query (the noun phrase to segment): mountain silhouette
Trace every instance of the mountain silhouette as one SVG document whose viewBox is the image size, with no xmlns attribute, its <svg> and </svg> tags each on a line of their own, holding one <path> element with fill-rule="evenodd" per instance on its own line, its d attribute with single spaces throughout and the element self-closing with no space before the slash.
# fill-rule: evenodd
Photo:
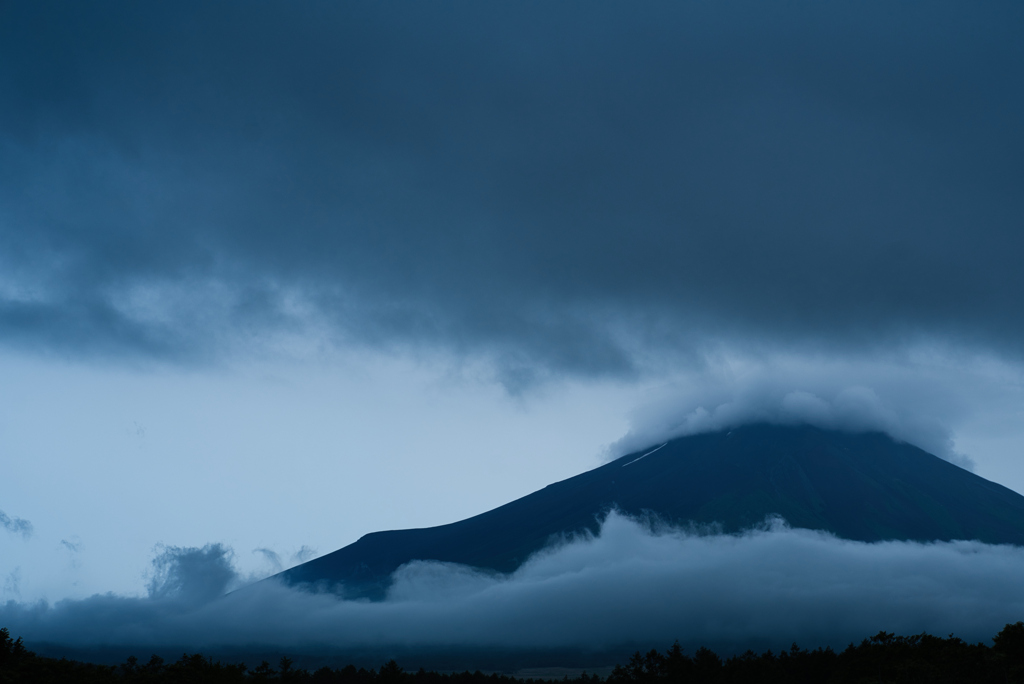
<svg viewBox="0 0 1024 684">
<path fill-rule="evenodd" d="M 842 538 L 861 541 L 904 540 L 924 541 L 966 539 L 989 543 L 1024 545 L 1024 497 L 922 450 L 881 433 L 851 433 L 810 427 L 759 424 L 711 433 L 682 437 L 638 451 L 482 514 L 443 526 L 370 533 L 348 546 L 281 573 L 278 577 L 290 585 L 310 585 L 354 597 L 383 598 L 392 572 L 405 563 L 416 559 L 452 562 L 500 572 L 511 572 L 558 535 L 598 530 L 601 519 L 612 507 L 633 516 L 653 516 L 672 524 L 716 525 L 724 532 L 734 532 L 759 524 L 769 515 L 781 515 L 791 526 L 828 531 Z"/>
</svg>

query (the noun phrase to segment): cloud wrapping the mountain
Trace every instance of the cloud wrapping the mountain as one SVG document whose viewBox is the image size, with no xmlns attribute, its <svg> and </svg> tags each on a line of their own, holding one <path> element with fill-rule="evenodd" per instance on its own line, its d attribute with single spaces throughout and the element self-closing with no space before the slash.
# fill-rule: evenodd
<svg viewBox="0 0 1024 684">
<path fill-rule="evenodd" d="M 607 458 L 616 458 L 678 437 L 733 428 L 759 422 L 784 425 L 807 424 L 829 430 L 882 432 L 970 470 L 974 468 L 973 458 L 958 449 L 954 437 L 957 428 L 984 412 L 997 414 L 1000 406 L 1014 406 L 1020 401 L 1021 371 L 990 359 L 932 354 L 922 358 L 814 358 L 790 354 L 758 359 L 727 357 L 652 390 L 631 414 L 629 432 L 607 448 Z"/>
<path fill-rule="evenodd" d="M 34 604 L 8 603 L 0 609 L 0 622 L 27 639 L 81 646 L 112 644 L 152 647 L 168 644 L 200 649 L 214 646 L 268 644 L 283 648 L 332 651 L 393 645 L 411 647 L 481 646 L 510 648 L 603 647 L 634 643 L 662 647 L 676 639 L 692 647 L 702 643 L 724 650 L 787 646 L 791 643 L 840 647 L 877 632 L 955 634 L 970 640 L 985 640 L 1024 613 L 1024 549 L 965 541 L 927 544 L 903 542 L 864 543 L 841 540 L 821 532 L 791 529 L 777 520 L 740 535 L 705 535 L 645 524 L 611 513 L 597 536 L 563 540 L 536 555 L 510 576 L 493 575 L 450 564 L 416 561 L 399 569 L 386 601 L 346 601 L 329 594 L 312 594 L 265 581 L 222 596 L 239 581 L 227 572 L 228 553 L 217 544 L 200 549 L 166 549 L 156 561 L 160 579 L 143 599 L 100 594 L 86 599 Z"/>
</svg>

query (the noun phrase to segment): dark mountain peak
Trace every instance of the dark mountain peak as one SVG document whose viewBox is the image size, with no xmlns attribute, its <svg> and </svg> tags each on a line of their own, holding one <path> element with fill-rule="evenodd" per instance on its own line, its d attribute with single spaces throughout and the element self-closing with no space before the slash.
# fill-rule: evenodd
<svg viewBox="0 0 1024 684">
<path fill-rule="evenodd" d="M 388 585 L 391 572 L 414 559 L 454 562 L 504 572 L 514 570 L 555 536 L 589 530 L 597 533 L 602 517 L 613 507 L 629 515 L 655 515 L 668 524 L 714 524 L 727 533 L 755 526 L 770 515 L 779 515 L 794 527 L 825 530 L 844 538 L 863 541 L 976 539 L 988 543 L 1024 544 L 1024 497 L 913 446 L 879 433 L 851 433 L 804 426 L 754 425 L 678 438 L 643 449 L 472 518 L 439 527 L 370 533 L 347 547 L 281 573 L 285 582 L 341 588 L 344 593 L 380 598 Z"/>
</svg>

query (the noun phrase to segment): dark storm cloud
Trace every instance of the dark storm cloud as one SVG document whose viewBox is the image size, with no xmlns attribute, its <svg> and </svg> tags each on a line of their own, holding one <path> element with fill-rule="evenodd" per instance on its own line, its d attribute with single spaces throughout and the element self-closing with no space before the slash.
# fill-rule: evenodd
<svg viewBox="0 0 1024 684">
<path fill-rule="evenodd" d="M 776 520 L 742 535 L 703 536 L 666 528 L 650 528 L 612 513 L 596 538 L 581 538 L 554 545 L 508 576 L 485 575 L 463 566 L 417 562 L 399 568 L 390 594 L 383 602 L 345 601 L 333 595 L 307 593 L 266 581 L 225 595 L 239 580 L 231 571 L 229 552 L 221 546 L 168 550 L 157 563 L 159 573 L 146 598 L 126 598 L 109 594 L 53 603 L 0 605 L 0 622 L 27 639 L 76 646 L 116 645 L 143 647 L 170 645 L 203 648 L 212 646 L 266 644 L 283 647 L 338 649 L 381 646 L 549 648 L 567 646 L 597 647 L 639 642 L 661 647 L 675 639 L 689 646 L 704 644 L 727 650 L 788 646 L 793 642 L 840 647 L 883 629 L 900 633 L 954 633 L 969 640 L 985 640 L 1021 614 L 1024 591 L 1019 581 L 1024 549 L 967 542 L 925 544 L 902 542 L 866 543 L 843 541 L 820 532 L 790 529 Z"/>
<path fill-rule="evenodd" d="M 0 326 L 7 344 L 64 351 L 196 359 L 285 334 L 320 334 L 332 344 L 422 345 L 493 358 L 511 385 L 553 373 L 632 374 L 668 350 L 687 355 L 715 341 L 862 348 L 934 339 L 1020 354 L 1024 183 L 1024 47 L 1018 38 L 1024 12 L 1019 3 L 878 2 L 874 3 L 373 3 L 5 4 L 0 11 Z"/>
</svg>

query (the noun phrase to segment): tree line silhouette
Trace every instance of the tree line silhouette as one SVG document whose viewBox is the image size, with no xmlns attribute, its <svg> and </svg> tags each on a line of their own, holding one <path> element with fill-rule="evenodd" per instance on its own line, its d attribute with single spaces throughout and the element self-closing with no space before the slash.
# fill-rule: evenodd
<svg viewBox="0 0 1024 684">
<path fill-rule="evenodd" d="M 564 684 L 843 684 L 892 683 L 897 684 L 982 682 L 1024 684 L 1024 621 L 1006 625 L 993 639 L 992 647 L 982 643 L 971 644 L 955 637 L 942 638 L 926 634 L 903 636 L 882 632 L 838 653 L 827 647 L 808 651 L 794 644 L 788 651 L 756 653 L 750 651 L 724 659 L 703 646 L 690 656 L 676 643 L 664 652 L 635 653 L 626 665 L 618 665 L 606 679 L 586 674 L 560 680 Z M 275 667 L 265 661 L 251 670 L 241 663 L 225 664 L 197 654 L 183 656 L 173 663 L 154 655 L 145 664 L 132 656 L 117 667 L 39 656 L 28 650 L 21 639 L 12 639 L 7 628 L 0 628 L 0 684 L 109 684 L 202 684 L 276 682 L 328 684 L 540 684 L 545 680 L 523 679 L 478 671 L 448 674 L 427 671 L 405 672 L 393 659 L 374 671 L 349 665 L 336 670 L 325 666 L 312 672 L 295 667 L 292 660 L 284 656 Z"/>
</svg>

